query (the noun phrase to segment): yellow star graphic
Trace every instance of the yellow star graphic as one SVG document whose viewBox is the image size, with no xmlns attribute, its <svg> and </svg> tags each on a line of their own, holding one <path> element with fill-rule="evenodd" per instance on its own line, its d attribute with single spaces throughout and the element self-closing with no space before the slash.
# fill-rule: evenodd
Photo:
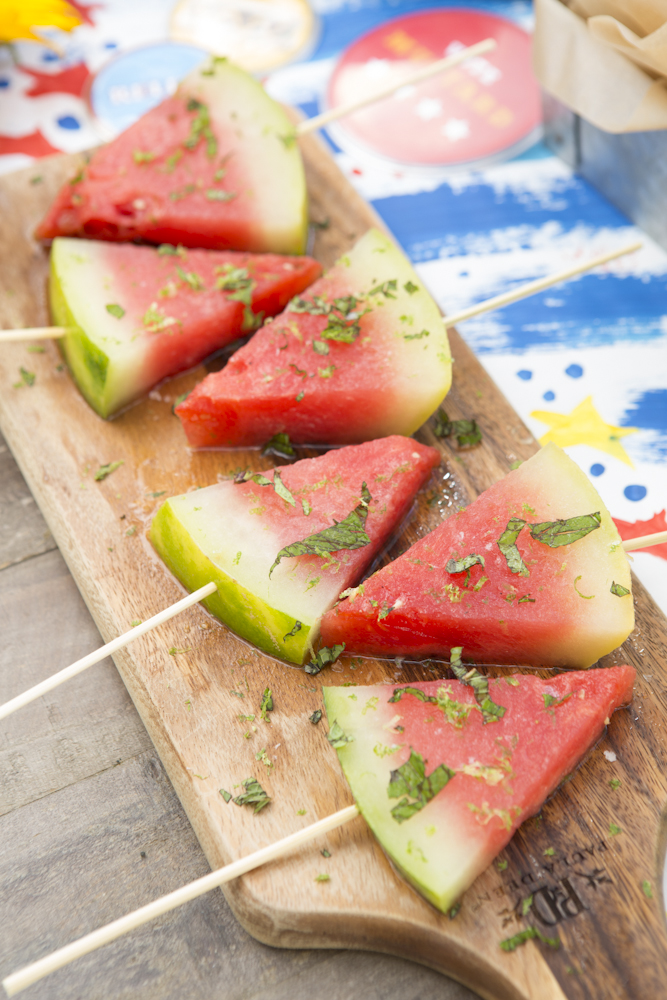
<svg viewBox="0 0 667 1000">
<path fill-rule="evenodd" d="M 633 463 L 620 442 L 620 438 L 637 432 L 638 428 L 630 427 L 623 428 L 608 424 L 603 420 L 593 404 L 591 395 L 579 404 L 568 414 L 562 414 L 546 411 L 532 411 L 531 416 L 548 425 L 551 429 L 540 438 L 540 444 L 544 445 L 550 441 L 563 448 L 578 444 L 586 444 L 611 455 L 633 467 Z"/>
</svg>

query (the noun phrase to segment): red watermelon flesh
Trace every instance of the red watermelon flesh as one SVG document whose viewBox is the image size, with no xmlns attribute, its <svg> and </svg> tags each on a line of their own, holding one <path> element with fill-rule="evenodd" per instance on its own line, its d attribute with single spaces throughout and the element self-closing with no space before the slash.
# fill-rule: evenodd
<svg viewBox="0 0 667 1000">
<path fill-rule="evenodd" d="M 390 685 L 348 688 L 324 687 L 324 697 L 330 731 L 337 721 L 349 743 L 336 730 L 339 759 L 359 809 L 383 847 L 412 884 L 437 907 L 446 912 L 508 842 L 519 825 L 538 810 L 601 735 L 612 712 L 632 699 L 635 668 L 626 665 L 586 672 L 569 672 L 547 680 L 522 673 L 489 681 L 489 697 L 506 711 L 498 720 L 485 723 L 471 687 L 456 680 L 422 682 L 396 688 Z M 419 790 L 389 789 L 392 772 L 417 760 L 411 754 L 421 755 L 426 778 L 442 765 L 447 769 L 433 798 L 428 790 L 419 809 Z"/>
<path fill-rule="evenodd" d="M 325 645 L 346 641 L 348 650 L 375 655 L 448 656 L 452 646 L 462 646 L 473 662 L 536 664 L 587 667 L 621 644 L 632 630 L 634 618 L 629 565 L 613 521 L 589 479 L 564 452 L 551 443 L 484 493 L 466 509 L 452 515 L 440 526 L 419 541 L 394 562 L 380 570 L 323 618 L 321 634 Z M 554 547 L 532 538 L 530 525 L 599 514 L 599 527 L 569 544 Z M 524 565 L 524 572 L 513 572 L 499 544 L 512 518 L 523 525 L 514 542 Z M 460 562 L 472 555 L 483 558 L 468 569 L 455 571 Z"/>
<path fill-rule="evenodd" d="M 150 540 L 171 571 L 192 592 L 214 579 L 218 591 L 204 601 L 205 606 L 238 634 L 271 654 L 300 664 L 314 650 L 321 617 L 344 588 L 355 584 L 406 514 L 416 494 L 440 459 L 439 451 L 404 437 L 394 436 L 302 460 L 246 482 L 225 481 L 166 501 L 157 513 L 150 529 Z M 345 538 L 331 538 L 330 546 L 318 550 L 311 539 L 346 522 Z M 352 515 L 365 534 L 351 539 L 349 524 Z M 284 553 L 286 547 L 296 545 L 296 551 Z"/>
<path fill-rule="evenodd" d="M 58 237 L 53 244 L 51 256 L 51 304 L 54 323 L 71 328 L 60 346 L 83 394 L 98 413 L 107 417 L 148 391 L 161 380 L 196 365 L 213 352 L 229 344 L 261 322 L 263 316 L 279 313 L 292 296 L 310 285 L 321 274 L 321 266 L 311 258 L 223 251 L 193 250 L 165 245 L 159 249 Z"/>
<path fill-rule="evenodd" d="M 176 410 L 193 447 L 236 447 L 262 444 L 277 433 L 287 433 L 294 443 L 349 444 L 393 434 L 412 434 L 440 404 L 451 382 L 451 360 L 445 328 L 438 308 L 403 254 L 384 234 L 372 229 L 309 292 L 303 301 L 290 304 L 287 310 L 257 333 L 251 343 L 240 349 L 223 370 L 208 376 Z M 346 340 L 336 338 L 336 317 L 344 324 Z M 343 307 L 336 313 L 329 310 L 337 304 Z"/>
<path fill-rule="evenodd" d="M 150 111 L 112 142 L 95 152 L 88 165 L 62 187 L 36 234 L 41 239 L 75 235 L 115 241 L 142 240 L 204 248 L 303 253 L 307 226 L 305 177 L 298 147 L 290 137 L 293 128 L 284 111 L 251 76 L 226 61 L 214 60 L 210 67 L 196 70 L 183 80 L 174 95 Z"/>
</svg>

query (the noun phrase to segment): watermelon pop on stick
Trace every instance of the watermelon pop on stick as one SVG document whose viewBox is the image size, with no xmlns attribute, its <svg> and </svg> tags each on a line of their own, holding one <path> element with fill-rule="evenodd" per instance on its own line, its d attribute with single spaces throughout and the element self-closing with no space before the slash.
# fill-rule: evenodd
<svg viewBox="0 0 667 1000">
<path fill-rule="evenodd" d="M 321 267 L 313 258 L 225 251 L 191 250 L 166 244 L 158 248 L 69 238 L 56 238 L 51 250 L 50 297 L 53 320 L 66 331 L 60 347 L 83 395 L 100 416 L 109 417 L 141 396 L 163 379 L 199 364 L 203 359 L 253 329 L 266 317 L 280 312 L 291 297 L 311 284 L 321 274 Z"/>
<path fill-rule="evenodd" d="M 321 617 L 346 587 L 355 584 L 407 512 L 415 494 L 441 459 L 438 451 L 404 437 L 394 436 L 360 445 L 343 448 L 261 474 L 250 474 L 167 500 L 154 517 L 149 538 L 164 562 L 191 592 L 213 580 L 218 588 L 205 602 L 205 606 L 236 633 L 272 655 L 300 664 L 313 653 Z"/>
<path fill-rule="evenodd" d="M 329 725 L 328 740 L 336 749 L 356 802 L 240 859 L 234 861 L 24 967 L 2 981 L 9 997 L 54 971 L 171 910 L 266 863 L 293 853 L 306 843 L 363 815 L 383 848 L 414 888 L 445 913 L 508 842 L 518 825 L 536 811 L 597 741 L 614 710 L 631 701 L 635 670 L 630 666 L 617 666 L 608 669 L 564 674 L 547 681 L 522 674 L 488 682 L 489 694 L 481 693 L 479 682 L 434 681 L 395 688 L 387 685 L 354 688 L 354 701 L 348 687 L 324 689 Z M 291 875 L 290 885 L 299 890 L 298 876 Z M 491 722 L 485 715 L 491 703 L 494 707 Z M 453 650 L 453 666 L 457 668 L 457 650 Z"/>
<path fill-rule="evenodd" d="M 474 503 L 450 517 L 385 568 L 378 571 L 324 616 L 320 632 L 325 645 L 345 642 L 347 650 L 374 655 L 420 657 L 448 654 L 452 645 L 461 645 L 474 662 L 546 665 L 586 668 L 620 645 L 634 628 L 634 614 L 629 565 L 616 527 L 590 480 L 562 450 L 551 443 L 480 495 Z"/>
<path fill-rule="evenodd" d="M 63 186 L 35 235 L 44 240 L 60 236 L 79 236 L 116 241 L 141 240 L 159 244 L 170 243 L 193 247 L 296 254 L 304 252 L 307 233 L 307 196 L 304 170 L 291 123 L 285 112 L 252 76 L 224 59 L 216 58 L 186 76 L 173 95 L 151 110 L 109 144 L 94 152 L 89 163 Z"/>
<path fill-rule="evenodd" d="M 261 445 L 277 433 L 287 433 L 294 443 L 349 444 L 393 434 L 412 434 L 440 405 L 451 384 L 451 359 L 447 335 L 440 311 L 405 256 L 385 234 L 370 229 L 305 296 L 296 297 L 279 317 L 267 324 L 216 373 L 209 375 L 176 410 L 193 447 Z"/>
</svg>

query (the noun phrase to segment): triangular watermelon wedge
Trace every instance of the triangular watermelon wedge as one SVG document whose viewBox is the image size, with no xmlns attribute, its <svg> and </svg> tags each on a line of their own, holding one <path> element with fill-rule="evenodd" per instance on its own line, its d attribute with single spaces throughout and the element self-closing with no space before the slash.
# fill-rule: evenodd
<svg viewBox="0 0 667 1000">
<path fill-rule="evenodd" d="M 356 583 L 407 512 L 415 494 L 441 459 L 438 451 L 409 439 L 396 436 L 354 447 L 343 448 L 238 482 L 227 481 L 166 501 L 155 516 L 150 531 L 150 541 L 175 575 L 191 592 L 213 580 L 219 590 L 202 603 L 236 633 L 271 654 L 299 664 L 313 651 L 321 617 L 345 588 Z"/>
<path fill-rule="evenodd" d="M 50 297 L 53 322 L 71 330 L 61 341 L 62 350 L 82 394 L 101 416 L 108 417 L 144 394 L 161 380 L 189 368 L 257 326 L 263 318 L 280 312 L 291 297 L 311 284 L 321 274 L 321 266 L 311 258 L 201 250 L 166 245 L 156 248 L 59 237 L 54 241 L 51 254 Z"/>
<path fill-rule="evenodd" d="M 489 681 L 489 697 L 502 716 L 486 723 L 471 686 L 456 680 L 422 682 L 398 687 L 384 684 L 366 687 L 324 687 L 324 699 L 329 725 L 329 739 L 338 750 L 339 759 L 358 807 L 385 851 L 415 888 L 440 910 L 447 911 L 508 842 L 519 825 L 536 812 L 600 736 L 613 711 L 631 700 L 636 671 L 630 665 L 564 674 L 546 680 L 520 673 Z"/>
<path fill-rule="evenodd" d="M 633 629 L 634 617 L 630 570 L 616 527 L 589 479 L 564 452 L 551 443 L 478 497 L 472 505 L 450 517 L 391 564 L 380 570 L 324 617 L 321 637 L 326 644 L 345 642 L 351 651 L 388 656 L 448 655 L 451 646 L 462 646 L 474 662 L 553 665 L 586 668 L 622 643 Z"/>
<path fill-rule="evenodd" d="M 190 444 L 195 447 L 260 445 L 277 433 L 287 433 L 294 443 L 349 444 L 393 434 L 412 434 L 438 407 L 451 385 L 451 357 L 441 313 L 406 258 L 386 235 L 371 229 L 304 297 L 296 299 L 281 316 L 263 327 L 248 345 L 236 352 L 222 371 L 208 376 L 177 409 Z"/>
<path fill-rule="evenodd" d="M 63 186 L 35 235 L 42 239 L 75 235 L 115 241 L 141 240 L 197 247 L 284 253 L 303 253 L 307 234 L 307 202 L 304 170 L 292 125 L 284 111 L 249 74 L 223 59 L 217 59 L 193 71 L 180 83 L 174 95 L 152 109 L 116 139 L 93 154 L 88 165 Z"/>
</svg>

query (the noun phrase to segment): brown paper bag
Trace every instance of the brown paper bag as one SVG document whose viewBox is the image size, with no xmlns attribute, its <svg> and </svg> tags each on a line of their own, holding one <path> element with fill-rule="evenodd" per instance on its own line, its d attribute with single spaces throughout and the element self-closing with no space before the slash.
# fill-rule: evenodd
<svg viewBox="0 0 667 1000">
<path fill-rule="evenodd" d="M 545 89 L 583 117 L 600 128 L 613 133 L 667 129 L 667 0 L 572 0 L 569 7 L 558 0 L 535 0 L 536 24 L 534 43 L 534 64 L 537 77 Z"/>
</svg>

